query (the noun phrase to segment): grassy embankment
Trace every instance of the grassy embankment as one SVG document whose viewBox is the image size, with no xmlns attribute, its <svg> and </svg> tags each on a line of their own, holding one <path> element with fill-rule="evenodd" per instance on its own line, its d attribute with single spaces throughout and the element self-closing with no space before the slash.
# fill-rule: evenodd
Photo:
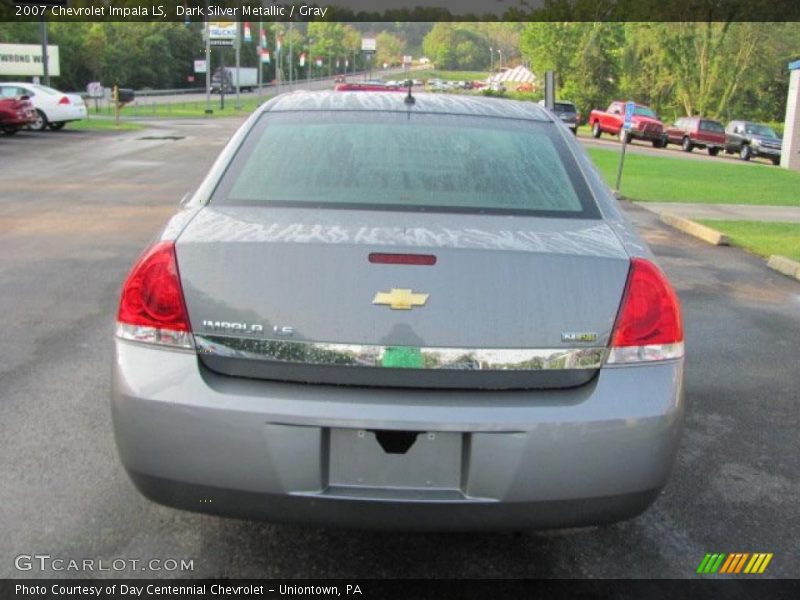
<svg viewBox="0 0 800 600">
<path fill-rule="evenodd" d="M 711 220 L 702 219 L 697 221 L 729 236 L 732 243 L 763 257 L 768 257 L 773 254 L 783 255 L 800 262 L 800 223 Z"/>
<path fill-rule="evenodd" d="M 698 203 L 800 206 L 800 173 L 779 168 L 769 165 L 742 165 L 725 161 L 697 160 L 627 153 L 621 186 L 624 197 L 639 201 L 682 202 Z M 590 148 L 588 152 L 609 183 L 614 184 L 619 162 L 619 151 L 594 148 Z"/>
<path fill-rule="evenodd" d="M 690 202 L 717 204 L 741 204 L 761 206 L 789 206 L 800 207 L 800 173 L 765 165 L 745 165 L 634 154 L 627 154 L 621 192 L 630 199 L 639 201 Z M 777 254 L 800 260 L 800 223 L 716 220 L 698 220 L 705 224 L 728 235 L 732 243 L 758 255 L 766 257 Z M 619 151 L 591 148 L 589 153 L 609 183 L 615 180 L 619 157 Z"/>
</svg>

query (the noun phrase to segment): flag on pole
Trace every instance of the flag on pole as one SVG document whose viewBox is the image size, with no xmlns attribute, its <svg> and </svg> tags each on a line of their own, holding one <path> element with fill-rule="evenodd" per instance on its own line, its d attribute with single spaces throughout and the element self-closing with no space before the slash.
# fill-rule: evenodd
<svg viewBox="0 0 800 600">
<path fill-rule="evenodd" d="M 263 48 L 267 48 L 267 41 L 266 32 L 264 28 L 260 28 L 260 46 Z"/>
<path fill-rule="evenodd" d="M 251 42 L 252 40 L 250 24 L 249 22 L 244 22 L 244 41 L 247 42 Z"/>
<path fill-rule="evenodd" d="M 282 36 L 276 36 L 276 53 L 280 53 L 282 48 Z"/>
<path fill-rule="evenodd" d="M 262 49 L 261 54 L 261 62 L 265 64 L 270 64 L 271 61 L 270 57 L 270 53 L 267 49 Z"/>
<path fill-rule="evenodd" d="M 348 68 L 349 66 L 349 59 L 345 59 L 345 68 Z"/>
<path fill-rule="evenodd" d="M 323 65 L 323 59 L 319 57 L 316 60 L 316 66 L 318 67 L 322 67 Z"/>
<path fill-rule="evenodd" d="M 305 66 L 306 56 L 305 52 L 302 52 L 299 57 L 299 65 L 300 67 L 304 67 Z"/>
<path fill-rule="evenodd" d="M 340 60 L 341 59 L 337 58 L 336 63 L 336 69 L 338 70 L 340 67 Z"/>
</svg>

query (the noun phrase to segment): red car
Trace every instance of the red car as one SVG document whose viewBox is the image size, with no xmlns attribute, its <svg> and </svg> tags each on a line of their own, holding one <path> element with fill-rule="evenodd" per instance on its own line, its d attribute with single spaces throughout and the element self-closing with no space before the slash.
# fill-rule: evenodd
<svg viewBox="0 0 800 600">
<path fill-rule="evenodd" d="M 666 142 L 681 145 L 683 151 L 690 152 L 695 148 L 707 148 L 709 155 L 715 156 L 724 148 L 726 139 L 724 126 L 718 121 L 695 116 L 697 117 L 686 117 L 679 119 L 666 130 Z"/>
<path fill-rule="evenodd" d="M 13 135 L 20 129 L 24 128 L 36 120 L 37 116 L 32 104 L 27 96 L 20 96 L 18 97 L 0 97 L 0 128 L 6 135 Z"/>
<path fill-rule="evenodd" d="M 599 138 L 603 132 L 620 137 L 620 141 L 629 141 L 633 139 L 638 139 L 650 141 L 654 147 L 658 148 L 666 146 L 663 129 L 663 124 L 653 110 L 645 105 L 635 104 L 632 120 L 632 128 L 626 133 L 623 128 L 625 113 L 625 102 L 619 101 L 613 101 L 606 111 L 592 110 L 589 116 L 588 123 L 595 138 Z"/>
<path fill-rule="evenodd" d="M 336 85 L 334 89 L 336 91 L 395 91 L 393 92 L 404 91 L 408 88 L 404 88 L 396 86 L 389 86 L 382 83 L 372 82 L 365 82 L 363 83 L 341 83 Z"/>
</svg>

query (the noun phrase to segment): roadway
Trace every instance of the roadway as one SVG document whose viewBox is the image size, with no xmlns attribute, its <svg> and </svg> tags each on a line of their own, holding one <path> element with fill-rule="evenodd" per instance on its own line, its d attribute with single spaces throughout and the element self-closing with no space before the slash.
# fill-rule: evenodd
<svg viewBox="0 0 800 600">
<path fill-rule="evenodd" d="M 654 214 L 629 204 L 623 206 L 649 243 L 676 286 L 684 308 L 687 351 L 687 423 L 671 481 L 653 507 L 634 520 L 606 527 L 512 534 L 414 534 L 353 531 L 240 521 L 182 512 L 152 504 L 137 493 L 117 460 L 110 419 L 109 384 L 112 332 L 120 285 L 139 252 L 154 236 L 183 195 L 198 183 L 240 119 L 165 121 L 156 129 L 131 133 L 23 132 L 13 138 L 0 138 L 0 310 L 4 316 L 0 344 L 0 404 L 3 408 L 0 462 L 4 482 L 0 489 L 0 577 L 54 577 L 64 573 L 14 570 L 16 555 L 38 553 L 71 559 L 168 558 L 194 560 L 192 573 L 123 572 L 130 575 L 235 578 L 286 577 L 382 578 L 387 577 L 593 577 L 691 578 L 706 552 L 773 552 L 767 576 L 800 578 L 800 553 L 796 539 L 800 513 L 800 465 L 795 456 L 800 419 L 796 398 L 800 383 L 796 344 L 800 336 L 800 284 L 765 268 L 762 260 L 734 248 L 711 247 L 662 225 Z"/>
<path fill-rule="evenodd" d="M 286 81 L 281 82 L 280 85 L 264 84 L 260 91 L 258 89 L 241 93 L 241 97 L 250 97 L 258 95 L 268 95 L 299 90 L 319 90 L 332 89 L 335 82 L 335 76 L 307 80 L 303 78 L 294 80 L 290 83 Z M 205 88 L 203 88 L 195 92 L 170 93 L 170 89 L 164 93 L 158 90 L 138 92 L 132 105 L 141 106 L 149 106 L 156 104 L 200 102 L 206 100 Z M 372 71 L 373 76 L 383 78 L 404 74 L 410 72 L 400 68 Z M 361 81 L 368 77 L 367 72 L 360 71 L 356 73 L 349 73 L 345 75 L 348 81 Z M 214 104 L 219 101 L 219 94 L 211 94 L 211 100 Z M 235 92 L 226 94 L 227 99 L 232 100 L 236 97 Z"/>
</svg>

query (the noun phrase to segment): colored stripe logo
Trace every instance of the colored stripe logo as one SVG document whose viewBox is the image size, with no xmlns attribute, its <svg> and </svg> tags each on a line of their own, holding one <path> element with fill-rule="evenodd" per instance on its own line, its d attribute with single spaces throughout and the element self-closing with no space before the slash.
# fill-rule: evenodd
<svg viewBox="0 0 800 600">
<path fill-rule="evenodd" d="M 718 573 L 723 574 L 762 574 L 766 569 L 773 556 L 773 553 L 707 553 L 698 567 L 696 573 L 701 574 L 714 574 Z"/>
</svg>

